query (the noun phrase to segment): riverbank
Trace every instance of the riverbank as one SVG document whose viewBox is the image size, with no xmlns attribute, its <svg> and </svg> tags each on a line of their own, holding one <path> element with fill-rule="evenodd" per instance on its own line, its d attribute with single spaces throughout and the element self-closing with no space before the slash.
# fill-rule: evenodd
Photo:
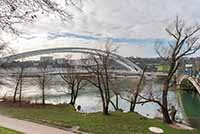
<svg viewBox="0 0 200 134">
<path fill-rule="evenodd" d="M 20 119 L 27 120 L 44 124 L 44 123 L 65 129 L 80 128 L 79 130 L 73 130 L 75 131 L 79 131 L 92 133 L 97 134 L 132 134 L 136 133 L 147 134 L 149 133 L 148 128 L 151 126 L 159 127 L 163 129 L 166 134 L 200 134 L 200 130 L 195 129 L 193 130 L 182 130 L 170 127 L 169 125 L 165 124 L 160 120 L 156 119 L 148 119 L 139 115 L 135 113 L 129 113 L 113 112 L 108 116 L 102 115 L 102 113 L 88 113 L 90 114 L 76 112 L 71 106 L 57 105 L 58 106 L 52 105 L 48 105 L 44 106 L 38 105 L 26 105 L 22 107 L 15 105 L 11 104 L 7 104 L 1 103 L 0 106 L 0 114 Z"/>
</svg>

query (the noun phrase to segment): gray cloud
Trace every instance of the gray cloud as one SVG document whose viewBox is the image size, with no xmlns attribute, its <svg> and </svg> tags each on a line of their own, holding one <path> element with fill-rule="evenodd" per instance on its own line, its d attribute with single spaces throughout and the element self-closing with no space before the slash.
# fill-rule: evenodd
<svg viewBox="0 0 200 134">
<path fill-rule="evenodd" d="M 73 12 L 74 16 L 73 22 L 63 23 L 53 16 L 43 16 L 41 19 L 34 23 L 21 26 L 17 26 L 22 30 L 34 35 L 29 37 L 34 37 L 37 35 L 36 39 L 31 38 L 27 38 L 31 42 L 29 47 L 33 49 L 38 47 L 37 43 L 41 46 L 49 46 L 46 44 L 51 44 L 57 42 L 63 42 L 60 44 L 64 44 L 64 42 L 73 44 L 75 46 L 84 46 L 86 42 L 94 47 L 95 41 L 87 40 L 63 38 L 58 38 L 52 41 L 47 39 L 48 33 L 60 33 L 64 32 L 71 33 L 88 36 L 94 36 L 99 38 L 103 37 L 104 38 L 108 37 L 113 38 L 121 38 L 144 39 L 151 39 L 164 38 L 168 39 L 168 37 L 164 30 L 173 20 L 177 15 L 181 17 L 189 22 L 198 22 L 200 17 L 198 13 L 200 5 L 200 0 L 84 0 L 83 3 L 83 12 L 74 9 L 70 9 L 70 12 Z M 128 51 L 131 55 L 144 56 L 144 51 L 150 48 L 150 46 L 153 51 L 152 42 L 149 46 L 148 44 L 142 45 L 141 44 L 121 43 L 122 48 L 120 53 L 127 56 Z M 16 43 L 15 46 L 22 44 L 21 39 L 18 41 L 13 41 Z M 134 50 L 130 52 L 130 48 L 134 48 Z M 152 53 L 148 55 L 152 57 Z M 25 48 L 26 47 L 22 47 L 21 50 Z M 134 51 L 135 50 L 142 52 L 138 52 Z"/>
</svg>

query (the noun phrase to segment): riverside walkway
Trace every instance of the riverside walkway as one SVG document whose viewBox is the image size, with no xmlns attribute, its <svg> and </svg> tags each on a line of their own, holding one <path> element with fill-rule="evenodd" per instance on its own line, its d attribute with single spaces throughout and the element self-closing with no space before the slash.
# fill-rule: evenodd
<svg viewBox="0 0 200 134">
<path fill-rule="evenodd" d="M 1 115 L 0 116 L 0 126 L 8 128 L 21 132 L 25 134 L 76 134 L 71 131 L 67 131 L 60 129 L 56 128 L 43 125 L 35 123 L 34 123 L 27 121 L 17 119 L 8 117 Z"/>
</svg>

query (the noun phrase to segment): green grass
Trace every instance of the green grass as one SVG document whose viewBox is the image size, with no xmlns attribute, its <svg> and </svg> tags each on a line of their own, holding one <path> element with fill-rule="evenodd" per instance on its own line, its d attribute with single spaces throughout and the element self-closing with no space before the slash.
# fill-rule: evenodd
<svg viewBox="0 0 200 134">
<path fill-rule="evenodd" d="M 81 131 L 97 134 L 149 134 L 148 129 L 151 126 L 159 127 L 165 130 L 165 134 L 200 134 L 199 130 L 188 131 L 184 130 L 180 130 L 169 127 L 167 124 L 162 123 L 162 121 L 153 119 L 148 119 L 141 116 L 135 113 L 128 113 L 114 112 L 112 113 L 108 116 L 102 115 L 102 113 L 94 113 L 86 114 L 75 112 L 72 107 L 56 106 L 49 105 L 44 107 L 40 106 L 35 106 L 29 107 L 31 106 L 21 108 L 16 106 L 0 105 L 0 113 L 5 115 L 10 116 L 21 119 L 26 119 L 31 120 L 37 122 L 45 122 L 47 123 L 66 127 L 79 126 Z"/>
<path fill-rule="evenodd" d="M 22 133 L 9 129 L 2 127 L 0 127 L 0 134 L 22 134 Z"/>
</svg>

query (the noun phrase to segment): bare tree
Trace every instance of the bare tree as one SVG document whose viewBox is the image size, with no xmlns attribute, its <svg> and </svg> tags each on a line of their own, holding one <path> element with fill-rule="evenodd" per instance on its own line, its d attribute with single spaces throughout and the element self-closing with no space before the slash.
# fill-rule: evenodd
<svg viewBox="0 0 200 134">
<path fill-rule="evenodd" d="M 71 98 L 70 99 L 70 103 L 68 103 L 74 106 L 75 105 L 79 90 L 83 89 L 86 85 L 87 87 L 87 82 L 83 79 L 76 68 L 76 65 L 72 65 L 70 62 L 71 58 L 68 55 L 67 60 L 69 62 L 67 62 L 63 64 L 62 65 L 62 72 L 60 73 L 61 77 L 65 82 L 68 86 L 68 88 L 71 92 L 70 93 Z"/>
<path fill-rule="evenodd" d="M 17 94 L 19 91 L 19 101 L 21 104 L 22 96 L 22 90 L 23 80 L 23 76 L 25 68 L 25 66 L 24 65 L 19 63 L 18 68 L 16 68 L 17 70 L 17 72 L 15 72 L 14 77 L 16 85 L 14 90 L 13 99 L 13 103 L 17 102 L 16 101 Z"/>
<path fill-rule="evenodd" d="M 146 68 L 145 66 L 144 68 L 141 75 L 138 83 L 136 87 L 136 89 L 133 95 L 134 95 L 134 99 L 130 99 L 132 100 L 130 104 L 130 112 L 134 112 L 135 110 L 135 106 L 136 106 L 139 94 L 141 91 L 141 89 L 142 83 L 144 79 L 144 75 Z"/>
<path fill-rule="evenodd" d="M 42 61 L 44 62 L 40 62 L 39 67 L 39 75 L 37 80 L 36 80 L 38 84 L 40 89 L 41 89 L 42 93 L 42 103 L 43 105 L 47 104 L 45 102 L 46 98 L 45 100 L 46 92 L 46 88 L 50 86 L 51 76 L 47 73 L 49 73 L 50 66 L 48 61 Z"/>
<path fill-rule="evenodd" d="M 112 52 L 116 50 L 114 48 L 112 51 L 111 45 L 107 44 L 106 43 L 105 50 L 105 54 L 103 54 L 99 52 L 96 51 L 95 55 L 90 55 L 90 54 L 83 60 L 85 68 L 88 72 L 90 74 L 90 78 L 87 78 L 87 80 L 99 90 L 102 102 L 103 109 L 103 113 L 106 115 L 110 114 L 109 113 L 108 110 L 111 97 L 110 95 L 111 89 L 111 82 L 110 82 L 113 76 L 113 71 L 112 73 L 113 68 L 112 64 L 113 60 L 111 56 Z"/>
<path fill-rule="evenodd" d="M 14 25 L 17 24 L 25 22 L 31 22 L 37 18 L 39 14 L 53 14 L 53 13 L 57 16 L 61 17 L 62 20 L 71 20 L 73 16 L 72 15 L 68 10 L 69 5 L 70 6 L 73 6 L 79 9 L 81 9 L 81 0 L 63 0 L 59 1 L 51 0 L 1 0 L 0 3 L 0 29 L 4 31 L 7 31 L 15 33 L 17 31 Z"/>
<path fill-rule="evenodd" d="M 169 42 L 168 46 L 160 44 L 156 44 L 156 51 L 160 58 L 161 57 L 169 66 L 169 68 L 167 76 L 164 80 L 161 101 L 157 99 L 156 99 L 151 95 L 147 98 L 141 96 L 145 101 L 143 102 L 154 102 L 158 104 L 161 108 L 162 113 L 164 122 L 168 123 L 172 123 L 172 120 L 170 119 L 168 105 L 168 94 L 169 88 L 173 86 L 173 78 L 180 64 L 183 57 L 191 55 L 198 51 L 200 48 L 200 44 L 198 43 L 199 37 L 200 26 L 198 25 L 190 26 L 186 26 L 186 24 L 182 20 L 177 17 L 174 23 L 168 28 L 166 28 L 166 32 L 173 38 L 173 41 Z"/>
<path fill-rule="evenodd" d="M 110 82 L 111 82 L 112 86 L 110 87 L 113 94 L 114 94 L 115 98 L 115 104 L 111 99 L 110 102 L 114 108 L 116 112 L 117 111 L 118 111 L 122 110 L 119 108 L 119 97 L 121 93 L 121 86 L 120 86 L 122 79 L 121 78 L 113 77 Z"/>
<path fill-rule="evenodd" d="M 141 73 L 137 82 L 133 82 L 132 85 L 131 89 L 126 92 L 128 95 L 128 97 L 125 97 L 121 94 L 120 93 L 120 98 L 125 100 L 130 103 L 129 113 L 130 112 L 135 112 L 135 108 L 136 104 L 140 104 L 139 96 L 141 91 L 142 91 L 141 89 L 143 82 L 145 78 L 145 74 L 144 76 L 146 68 L 147 67 L 144 67 L 142 73 Z"/>
</svg>

